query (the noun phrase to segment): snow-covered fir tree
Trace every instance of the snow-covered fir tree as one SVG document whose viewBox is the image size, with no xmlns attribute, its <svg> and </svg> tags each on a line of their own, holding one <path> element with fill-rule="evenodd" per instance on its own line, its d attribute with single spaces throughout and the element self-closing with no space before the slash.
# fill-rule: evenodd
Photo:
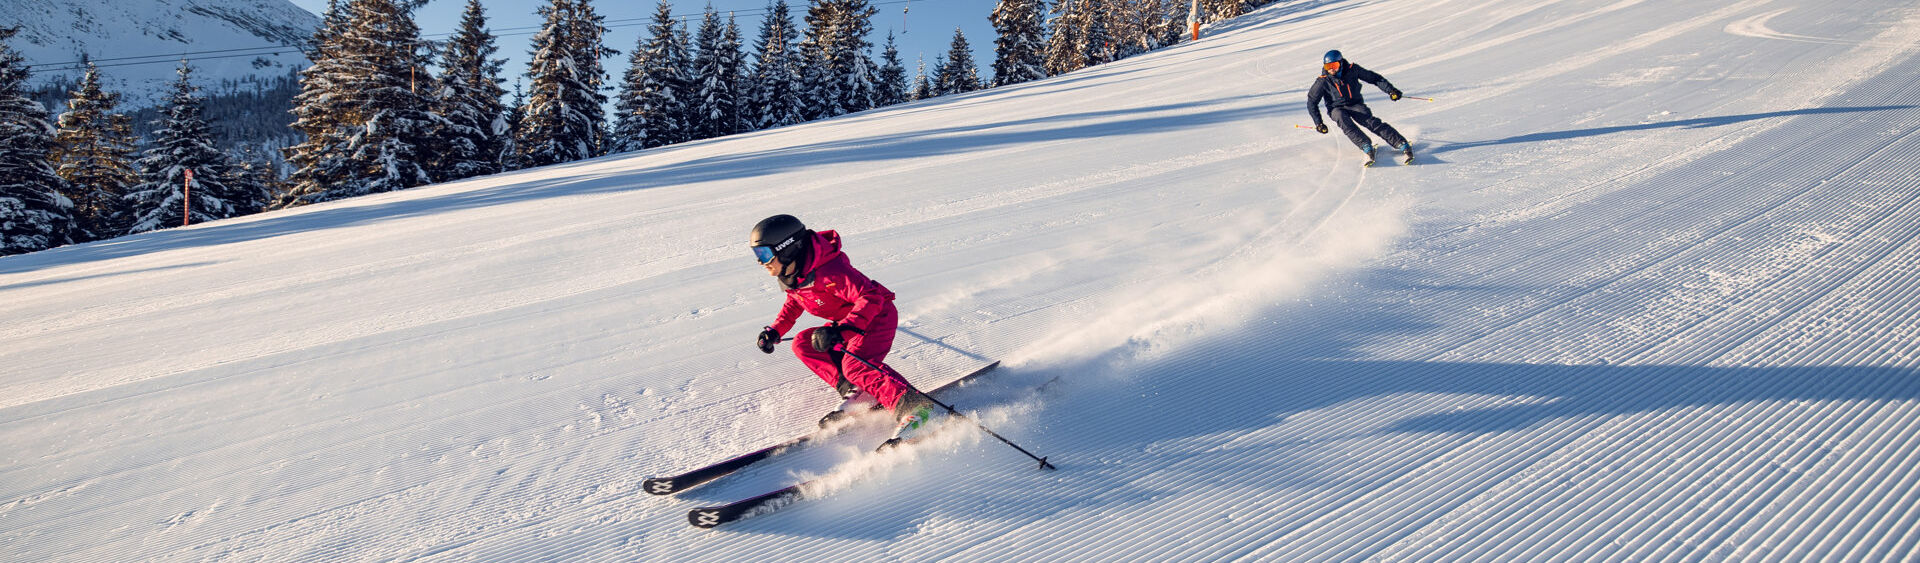
<svg viewBox="0 0 1920 563">
<path fill-rule="evenodd" d="M 908 90 L 907 98 L 910 102 L 929 98 L 936 96 L 932 83 L 927 74 L 924 58 L 917 58 L 917 69 L 912 85 Z"/>
<path fill-rule="evenodd" d="M 437 180 L 444 181 L 494 173 L 503 170 L 509 131 L 501 73 L 506 60 L 493 58 L 498 49 L 493 34 L 487 29 L 484 9 L 478 0 L 468 0 L 459 28 L 445 46 L 435 103 L 445 121 L 444 129 L 436 135 L 440 145 L 431 172 Z"/>
<path fill-rule="evenodd" d="M 961 29 L 957 26 L 946 59 L 937 65 L 933 85 L 935 95 L 945 95 L 963 93 L 978 90 L 982 87 L 973 58 L 970 46 Z"/>
<path fill-rule="evenodd" d="M 605 58 L 618 55 L 618 51 L 605 46 L 605 36 L 608 30 L 605 24 L 605 17 L 597 14 L 589 0 L 576 0 L 570 31 L 568 36 L 573 45 L 570 51 L 575 54 L 577 66 L 593 102 L 579 109 L 585 121 L 590 124 L 588 157 L 604 155 L 612 148 L 608 120 L 604 107 L 609 100 L 605 93 L 609 88 L 608 75 L 601 61 Z"/>
<path fill-rule="evenodd" d="M 1174 0 L 1146 0 L 1158 6 L 1149 6 L 1149 14 L 1157 16 L 1147 28 L 1152 37 L 1150 50 L 1177 44 L 1188 36 L 1190 29 L 1186 20 L 1188 8 L 1185 4 Z"/>
<path fill-rule="evenodd" d="M 347 183 L 354 174 L 346 146 L 365 120 L 354 92 L 348 91 L 348 84 L 358 71 L 343 51 L 340 40 L 352 23 L 348 7 L 341 5 L 339 0 L 330 0 L 320 28 L 315 31 L 307 57 L 313 64 L 300 72 L 301 90 L 294 98 L 291 112 L 295 119 L 291 127 L 305 137 L 303 141 L 282 151 L 288 162 L 294 169 L 287 180 L 288 190 L 276 198 L 275 207 L 288 207 L 333 199 L 332 190 Z"/>
<path fill-rule="evenodd" d="M 517 144 L 522 136 L 522 126 L 525 121 L 525 109 L 527 98 L 523 83 L 520 79 L 516 79 L 511 100 L 507 103 L 505 119 L 507 131 L 503 139 L 501 166 L 503 171 L 517 170 L 525 167 Z"/>
<path fill-rule="evenodd" d="M 134 166 L 134 156 L 137 142 L 129 116 L 115 111 L 121 95 L 101 89 L 99 71 L 92 63 L 88 63 L 87 70 L 68 103 L 68 110 L 58 117 L 58 130 L 52 155 L 58 174 L 65 182 L 65 196 L 74 203 L 73 216 L 79 228 L 73 237 L 77 241 L 95 240 L 121 235 L 126 229 L 123 197 L 131 186 L 140 181 Z"/>
<path fill-rule="evenodd" d="M 1050 25 L 1052 32 L 1048 38 L 1043 66 L 1049 75 L 1060 75 L 1089 66 L 1086 45 L 1086 33 L 1091 17 L 1085 9 L 1090 0 L 1058 0 L 1054 8 L 1056 15 Z"/>
<path fill-rule="evenodd" d="M 1112 3 L 1116 0 L 1078 0 L 1082 5 L 1081 10 L 1085 15 L 1082 36 L 1082 49 L 1088 66 L 1096 66 L 1115 61 L 1115 39 L 1110 30 L 1110 26 L 1113 16 Z"/>
<path fill-rule="evenodd" d="M 1173 0 L 1110 0 L 1115 8 L 1115 21 L 1110 27 L 1118 41 L 1116 58 L 1124 58 L 1178 43 L 1187 30 L 1185 23 L 1187 4 Z"/>
<path fill-rule="evenodd" d="M 1002 86 L 1032 81 L 1046 76 L 1045 63 L 1046 39 L 1043 20 L 1045 8 L 1042 0 L 1000 0 L 989 18 L 996 31 L 992 86 Z"/>
<path fill-rule="evenodd" d="M 727 134 L 746 132 L 754 129 L 748 108 L 749 69 L 740 29 L 734 16 L 730 12 L 721 40 L 721 73 L 732 81 L 733 101 L 721 128 Z"/>
<path fill-rule="evenodd" d="M 832 42 L 837 35 L 832 28 L 839 23 L 834 0 L 810 0 L 807 12 L 802 18 L 806 26 L 796 49 L 795 62 L 798 88 L 796 95 L 799 101 L 799 111 L 802 121 L 810 121 L 838 115 L 839 82 L 830 68 L 834 46 Z"/>
<path fill-rule="evenodd" d="M 618 114 L 614 130 L 617 150 L 632 151 L 674 144 L 692 138 L 692 131 L 687 119 L 690 114 L 691 87 L 685 73 L 690 64 L 684 39 L 674 18 L 670 0 L 662 0 L 657 4 L 647 37 L 641 38 L 629 60 L 629 68 L 624 75 L 616 109 Z"/>
<path fill-rule="evenodd" d="M 837 28 L 840 38 L 835 42 L 841 46 L 835 51 L 836 58 L 833 67 L 842 80 L 840 106 L 841 114 L 867 110 L 876 106 L 876 68 L 871 59 L 872 44 L 868 39 L 873 29 L 871 19 L 877 12 L 869 0 L 840 0 L 842 23 Z"/>
<path fill-rule="evenodd" d="M 268 210 L 275 195 L 284 192 L 284 183 L 279 177 L 278 171 L 269 154 L 254 145 L 243 145 L 233 157 L 233 167 L 231 173 L 232 194 L 229 202 L 239 216 Z"/>
<path fill-rule="evenodd" d="M 17 32 L 17 28 L 0 28 L 0 256 L 38 251 L 70 243 L 72 233 L 76 228 L 72 215 L 73 203 L 60 193 L 62 181 L 56 174 L 49 157 L 55 131 L 45 107 L 29 98 L 25 84 L 30 76 L 21 56 L 8 45 L 8 40 Z"/>
<path fill-rule="evenodd" d="M 809 120 L 835 116 L 871 108 L 873 103 L 872 67 L 868 53 L 872 45 L 865 39 L 872 29 L 871 18 L 876 11 L 867 0 L 813 0 L 805 19 L 808 25 L 804 39 L 800 44 L 803 116 Z"/>
<path fill-rule="evenodd" d="M 428 171 L 438 132 L 446 130 L 447 122 L 432 110 L 435 106 L 433 79 L 427 69 L 431 46 L 422 40 L 411 14 L 422 0 L 354 0 L 354 23 L 341 38 L 342 51 L 356 70 L 343 85 L 354 93 L 365 125 L 347 142 L 347 156 L 355 165 L 347 184 L 332 190 L 335 197 L 388 192 L 426 184 L 434 181 Z"/>
<path fill-rule="evenodd" d="M 795 41 L 799 38 L 784 0 L 777 0 L 770 5 L 761 25 L 760 33 L 753 45 L 756 57 L 749 81 L 748 101 L 749 119 L 754 130 L 797 124 L 802 121 L 799 68 L 796 59 Z"/>
<path fill-rule="evenodd" d="M 138 164 L 142 182 L 131 188 L 125 198 L 131 218 L 127 233 L 132 234 L 183 225 L 183 212 L 195 223 L 220 219 L 236 215 L 236 208 L 230 200 L 235 196 L 230 174 L 231 165 L 226 154 L 215 148 L 211 128 L 202 115 L 201 100 L 191 82 L 191 68 L 183 61 L 157 130 Z M 186 183 L 189 169 L 192 175 L 191 186 Z"/>
<path fill-rule="evenodd" d="M 578 4 L 569 0 L 552 0 L 551 4 L 541 7 L 539 12 L 545 19 L 542 29 L 533 37 L 533 51 L 527 75 L 531 79 L 516 141 L 517 163 L 523 167 L 541 166 L 589 158 L 597 154 L 604 114 L 600 107 L 605 98 L 598 90 L 602 77 L 594 75 L 600 67 L 582 68 L 582 60 L 588 55 L 575 51 L 585 45 L 598 44 L 599 38 L 576 38 L 572 35 L 586 27 L 576 22 L 581 13 Z"/>
<path fill-rule="evenodd" d="M 704 14 L 701 25 L 694 38 L 691 79 L 693 95 L 690 105 L 689 119 L 690 139 L 703 139 L 728 135 L 738 132 L 740 100 L 737 88 L 741 81 L 737 64 L 739 48 L 736 37 L 730 44 L 727 35 L 727 27 L 721 24 L 719 14 L 709 5 Z"/>
<path fill-rule="evenodd" d="M 894 34 L 889 32 L 882 51 L 881 64 L 875 76 L 875 108 L 898 104 L 907 100 L 908 80 L 896 46 Z"/>
<path fill-rule="evenodd" d="M 1209 23 L 1237 17 L 1244 14 L 1248 10 L 1247 0 L 1201 0 L 1202 24 Z"/>
</svg>

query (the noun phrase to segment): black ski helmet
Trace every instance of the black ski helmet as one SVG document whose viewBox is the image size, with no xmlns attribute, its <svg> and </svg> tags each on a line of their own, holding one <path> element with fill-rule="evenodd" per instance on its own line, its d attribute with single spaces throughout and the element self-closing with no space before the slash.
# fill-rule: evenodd
<svg viewBox="0 0 1920 563">
<path fill-rule="evenodd" d="M 781 214 L 766 218 L 755 225 L 750 234 L 749 245 L 754 248 L 757 259 L 763 264 L 774 258 L 779 258 L 782 262 L 793 263 L 795 258 L 806 245 L 810 233 L 799 219 L 791 215 Z"/>
<path fill-rule="evenodd" d="M 1329 50 L 1323 57 L 1323 65 L 1338 62 L 1344 62 L 1345 60 L 1343 54 L 1338 50 Z"/>
</svg>

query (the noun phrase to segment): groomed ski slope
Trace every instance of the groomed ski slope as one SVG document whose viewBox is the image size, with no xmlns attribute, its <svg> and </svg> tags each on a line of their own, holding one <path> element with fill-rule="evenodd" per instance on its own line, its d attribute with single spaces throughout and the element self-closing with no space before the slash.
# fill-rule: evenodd
<svg viewBox="0 0 1920 563">
<path fill-rule="evenodd" d="M 776 130 L 0 259 L 0 560 L 199 560 L 1262 560 L 1915 560 L 1920 554 L 1920 96 L 1920 9 L 1908 2 L 1386 1 L 1286 2 L 1209 29 L 1202 41 L 1049 80 Z M 1062 468 L 1043 473 L 1008 448 L 964 430 L 905 453 L 869 457 L 860 432 L 792 460 L 673 498 L 641 494 L 638 482 L 747 451 L 803 432 L 835 399 L 788 354 L 760 355 L 750 344 L 781 298 L 741 242 L 755 220 L 784 211 L 843 234 L 854 263 L 898 293 L 905 324 L 891 361 L 926 386 L 999 358 L 1003 369 L 948 398 Z M 1366 168 L 1343 138 L 1302 131 L 1304 90 L 1330 47 L 1435 103 L 1367 95 L 1376 113 L 1415 139 L 1422 163 Z M 824 497 L 711 531 L 688 527 L 685 511 L 811 475 L 832 481 Z"/>
</svg>

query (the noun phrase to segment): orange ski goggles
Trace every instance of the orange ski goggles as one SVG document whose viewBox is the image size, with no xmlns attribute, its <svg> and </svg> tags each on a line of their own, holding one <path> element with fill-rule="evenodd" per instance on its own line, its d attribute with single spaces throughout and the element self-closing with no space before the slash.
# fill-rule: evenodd
<svg viewBox="0 0 1920 563">
<path fill-rule="evenodd" d="M 1323 66 L 1326 72 L 1331 73 L 1337 73 L 1340 69 L 1342 65 L 1342 61 L 1324 63 Z"/>
</svg>

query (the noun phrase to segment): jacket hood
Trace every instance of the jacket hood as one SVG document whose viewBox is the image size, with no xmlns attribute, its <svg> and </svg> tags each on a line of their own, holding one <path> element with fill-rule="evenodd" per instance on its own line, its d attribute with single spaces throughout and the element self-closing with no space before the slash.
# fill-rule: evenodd
<svg viewBox="0 0 1920 563">
<path fill-rule="evenodd" d="M 805 265 L 805 276 L 810 279 L 814 272 L 826 264 L 843 255 L 842 250 L 842 242 L 836 231 L 832 230 L 816 231 L 808 247 L 809 257 Z"/>
</svg>

